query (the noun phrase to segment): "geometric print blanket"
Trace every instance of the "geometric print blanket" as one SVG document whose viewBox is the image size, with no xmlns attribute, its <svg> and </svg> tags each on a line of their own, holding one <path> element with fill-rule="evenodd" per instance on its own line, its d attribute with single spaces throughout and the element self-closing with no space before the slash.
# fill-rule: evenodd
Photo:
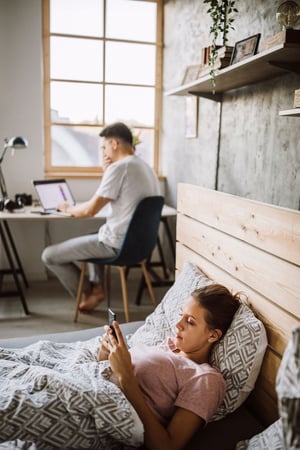
<svg viewBox="0 0 300 450">
<path fill-rule="evenodd" d="M 0 443 L 19 442 L 28 443 L 27 448 L 48 449 L 121 449 L 122 445 L 141 446 L 143 442 L 143 426 L 135 411 L 120 389 L 111 379 L 111 370 L 107 361 L 97 362 L 96 357 L 99 342 L 98 338 L 84 342 L 70 343 L 56 343 L 48 341 L 41 341 L 21 349 L 0 349 Z"/>
</svg>

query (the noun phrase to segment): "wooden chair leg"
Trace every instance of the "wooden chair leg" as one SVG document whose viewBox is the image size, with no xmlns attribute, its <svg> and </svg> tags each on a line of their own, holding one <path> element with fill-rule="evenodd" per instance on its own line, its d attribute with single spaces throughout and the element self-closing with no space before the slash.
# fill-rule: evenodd
<svg viewBox="0 0 300 450">
<path fill-rule="evenodd" d="M 158 305 L 157 304 L 156 298 L 154 292 L 151 281 L 146 265 L 146 261 L 142 261 L 141 264 L 145 280 L 149 293 L 151 299 L 154 306 Z"/>
<path fill-rule="evenodd" d="M 81 266 L 81 272 L 78 287 L 77 292 L 76 305 L 74 318 L 74 322 L 77 322 L 79 311 L 79 307 L 81 300 L 83 288 L 84 278 L 85 277 L 86 269 L 87 264 L 84 261 Z"/>
<path fill-rule="evenodd" d="M 123 298 L 123 302 L 125 317 L 126 322 L 129 322 L 129 315 L 128 296 L 127 290 L 126 275 L 126 267 L 121 266 L 117 266 L 119 270 L 120 274 L 122 291 Z"/>
</svg>

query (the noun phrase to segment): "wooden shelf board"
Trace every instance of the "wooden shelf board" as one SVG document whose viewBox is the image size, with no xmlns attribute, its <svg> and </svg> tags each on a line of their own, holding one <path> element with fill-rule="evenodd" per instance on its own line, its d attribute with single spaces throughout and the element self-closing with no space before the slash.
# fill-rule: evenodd
<svg viewBox="0 0 300 450">
<path fill-rule="evenodd" d="M 293 64 L 293 70 L 300 72 L 300 44 L 281 44 L 264 51 L 226 68 L 215 71 L 216 84 L 215 93 L 221 94 L 227 91 L 276 77 L 288 72 Z M 191 94 L 209 97 L 213 99 L 211 77 L 208 75 L 199 79 L 166 92 L 165 95 L 187 95 Z"/>
<path fill-rule="evenodd" d="M 300 108 L 295 108 L 293 109 L 280 111 L 279 114 L 281 116 L 289 116 L 300 117 Z"/>
</svg>

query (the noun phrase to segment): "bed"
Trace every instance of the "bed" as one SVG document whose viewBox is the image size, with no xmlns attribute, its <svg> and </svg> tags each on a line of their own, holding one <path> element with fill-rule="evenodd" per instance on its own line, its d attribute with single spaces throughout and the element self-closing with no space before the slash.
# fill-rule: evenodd
<svg viewBox="0 0 300 450">
<path fill-rule="evenodd" d="M 237 378 L 227 380 L 231 395 L 224 410 L 220 410 L 206 428 L 195 435 L 186 450 L 205 448 L 222 450 L 260 448 L 256 441 L 271 443 L 266 431 L 271 427 L 270 435 L 286 439 L 287 427 L 291 422 L 279 392 L 278 372 L 294 358 L 283 358 L 286 351 L 296 345 L 300 320 L 300 269 L 300 212 L 265 204 L 247 199 L 181 182 L 178 187 L 176 246 L 176 281 L 152 314 L 143 322 L 136 322 L 120 325 L 131 346 L 141 340 L 147 344 L 157 343 L 167 335 L 174 323 L 173 313 L 194 287 L 214 281 L 224 284 L 232 290 L 245 293 L 245 309 L 233 328 L 231 339 L 236 339 L 237 329 L 246 342 L 219 348 L 213 356 L 218 363 L 229 360 L 234 348 L 232 368 Z M 102 333 L 101 328 L 18 339 L 1 340 L 0 345 L 3 349 L 21 351 L 28 346 L 37 346 L 40 341 L 78 345 L 78 342 L 96 345 L 97 340 Z M 292 369 L 293 377 L 300 375 L 294 365 Z M 299 401 L 296 388 L 291 397 Z M 23 448 L 19 447 L 7 447 L 4 442 L 0 448 Z M 239 379 L 242 370 L 245 380 Z M 256 447 L 251 447 L 254 438 Z"/>
</svg>

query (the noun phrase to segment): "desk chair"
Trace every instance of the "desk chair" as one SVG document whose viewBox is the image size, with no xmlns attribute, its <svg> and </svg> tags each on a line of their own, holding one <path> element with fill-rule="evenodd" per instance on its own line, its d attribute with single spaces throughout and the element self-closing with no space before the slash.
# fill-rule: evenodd
<svg viewBox="0 0 300 450">
<path fill-rule="evenodd" d="M 163 196 L 153 196 L 145 198 L 138 204 L 130 222 L 122 245 L 117 255 L 111 258 L 94 258 L 82 260 L 81 273 L 77 294 L 75 315 L 73 320 L 77 322 L 82 294 L 84 278 L 86 271 L 87 263 L 93 263 L 107 266 L 107 278 L 106 283 L 108 302 L 110 297 L 110 267 L 113 266 L 118 268 L 120 275 L 125 316 L 126 322 L 129 322 L 129 316 L 128 297 L 126 279 L 126 270 L 128 267 L 141 265 L 151 299 L 154 305 L 157 303 L 152 286 L 150 277 L 147 269 L 146 262 L 150 257 L 156 245 L 160 221 L 164 200 Z"/>
</svg>

